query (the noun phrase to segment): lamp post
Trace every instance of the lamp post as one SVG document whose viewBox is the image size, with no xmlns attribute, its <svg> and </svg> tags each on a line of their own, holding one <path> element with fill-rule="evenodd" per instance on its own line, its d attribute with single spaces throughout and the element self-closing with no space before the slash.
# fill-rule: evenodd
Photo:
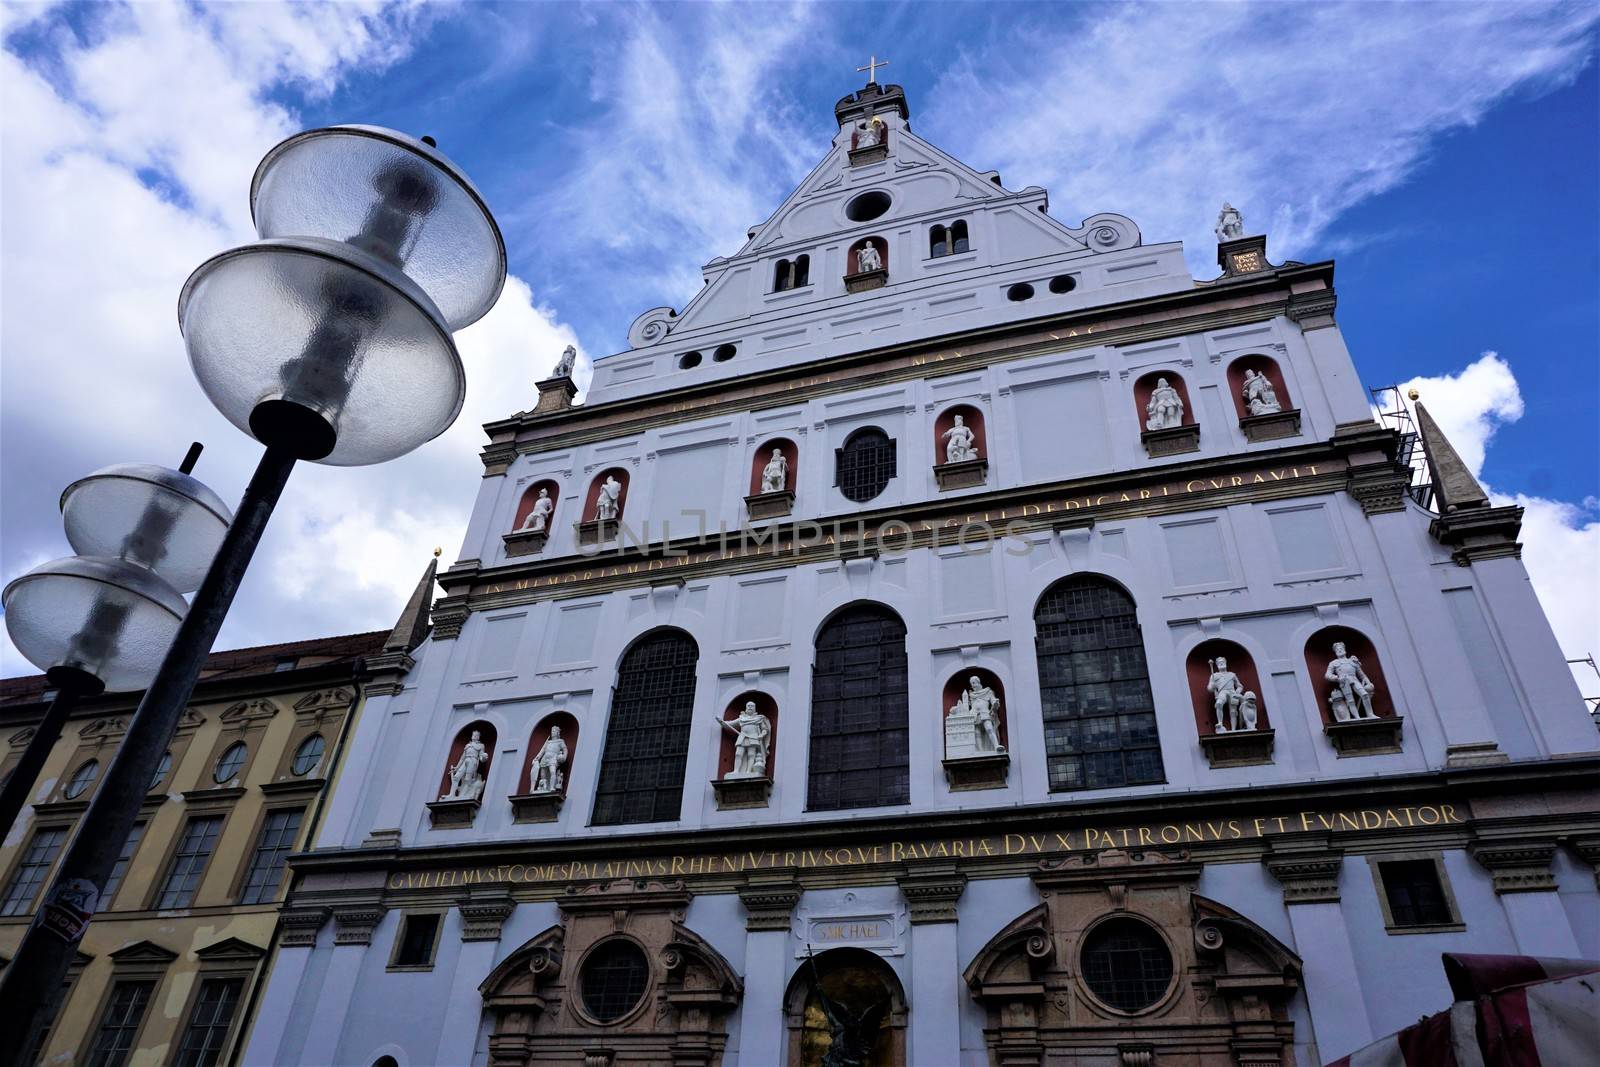
<svg viewBox="0 0 1600 1067">
<path fill-rule="evenodd" d="M 179 319 L 192 369 L 205 394 L 226 418 L 266 446 L 233 520 L 67 851 L 13 960 L 0 976 L 0 1063 L 13 1063 L 51 1013 L 79 941 L 159 761 L 294 464 L 303 459 L 337 465 L 365 465 L 400 457 L 452 425 L 464 401 L 464 373 L 451 333 L 481 318 L 497 300 L 505 278 L 505 246 L 493 217 L 469 179 L 431 143 L 377 127 L 338 126 L 295 135 L 268 152 L 252 181 L 251 207 L 260 241 L 213 256 L 190 276 L 179 299 Z"/>
</svg>

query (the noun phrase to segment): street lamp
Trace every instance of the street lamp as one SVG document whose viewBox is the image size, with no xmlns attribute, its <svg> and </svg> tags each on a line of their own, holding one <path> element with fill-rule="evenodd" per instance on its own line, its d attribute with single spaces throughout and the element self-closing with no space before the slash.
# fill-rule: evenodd
<svg viewBox="0 0 1600 1067">
<path fill-rule="evenodd" d="M 188 473 L 200 450 L 195 444 L 180 472 L 149 464 L 125 464 L 102 469 L 71 484 L 60 497 L 67 539 L 79 555 L 44 563 L 9 583 L 1 594 L 8 633 L 20 653 L 44 672 L 56 693 L 14 769 L 0 790 L 0 839 L 10 831 L 70 713 L 80 700 L 104 691 L 121 692 L 143 689 L 153 678 L 188 606 L 180 594 L 193 591 L 199 584 L 232 517 L 219 497 Z"/>
<path fill-rule="evenodd" d="M 11 963 L 0 976 L 0 1063 L 12 1062 L 50 1015 L 83 930 L 137 815 L 137 810 L 288 477 L 299 459 L 342 465 L 373 464 L 405 454 L 449 428 L 462 406 L 466 381 L 451 333 L 477 320 L 493 306 L 504 284 L 506 256 L 501 234 L 483 199 L 461 171 L 427 140 L 368 126 L 340 126 L 298 134 L 272 149 L 258 166 L 251 188 L 252 213 L 261 240 L 211 257 L 188 278 L 179 300 L 179 318 L 192 370 L 207 396 L 225 417 L 266 447 L 229 528 Z"/>
</svg>

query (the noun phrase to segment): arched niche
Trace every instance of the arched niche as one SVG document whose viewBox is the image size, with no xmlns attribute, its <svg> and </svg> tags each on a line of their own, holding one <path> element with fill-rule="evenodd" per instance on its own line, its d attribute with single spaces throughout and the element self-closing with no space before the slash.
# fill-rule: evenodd
<svg viewBox="0 0 1600 1067">
<path fill-rule="evenodd" d="M 1001 705 L 998 717 L 997 730 L 1002 747 L 1009 749 L 1007 721 L 1008 717 L 1008 707 L 1003 683 L 996 673 L 986 668 L 978 667 L 964 667 L 950 676 L 943 689 L 940 718 L 942 723 L 949 715 L 952 708 L 960 698 L 963 692 L 969 690 L 971 677 L 977 677 L 982 685 L 993 690 Z"/>
<path fill-rule="evenodd" d="M 787 462 L 787 471 L 783 491 L 793 492 L 797 483 L 798 461 L 798 446 L 789 438 L 777 437 L 765 441 L 755 449 L 751 457 L 749 496 L 763 495 L 762 475 L 774 449 L 778 449 Z"/>
<path fill-rule="evenodd" d="M 821 1067 L 835 1037 L 821 998 L 842 1006 L 852 1019 L 873 1024 L 874 1040 L 864 1062 L 868 1067 L 903 1067 L 907 1062 L 906 1042 L 907 1005 L 903 987 L 893 969 L 878 955 L 859 948 L 845 947 L 828 950 L 802 963 L 789 982 L 783 999 L 789 1051 L 785 1061 L 790 1067 Z"/>
<path fill-rule="evenodd" d="M 585 500 L 581 521 L 586 523 L 596 521 L 597 503 L 601 488 L 608 477 L 615 477 L 622 487 L 618 497 L 618 519 L 626 514 L 626 506 L 629 490 L 629 472 L 621 467 L 613 467 L 599 472 L 591 482 Z"/>
<path fill-rule="evenodd" d="M 497 732 L 493 724 L 484 720 L 475 720 L 460 728 L 455 736 L 441 772 L 435 799 L 429 803 L 431 825 L 435 828 L 450 828 L 470 825 L 481 800 L 481 795 L 448 798 L 451 788 L 451 770 L 458 762 L 474 731 L 479 734 L 479 740 L 484 748 L 484 757 L 477 771 L 485 787 L 495 759 Z"/>
<path fill-rule="evenodd" d="M 518 794 L 529 794 L 535 783 L 533 760 L 550 736 L 552 727 L 559 727 L 568 753 L 567 759 L 562 768 L 563 780 L 559 792 L 562 796 L 566 794 L 578 748 L 580 724 L 573 715 L 565 711 L 555 711 L 542 718 L 535 727 L 523 758 L 517 789 Z"/>
<path fill-rule="evenodd" d="M 763 773 L 758 776 L 729 777 L 736 769 L 736 753 L 737 733 L 726 727 L 719 727 L 719 757 L 717 773 L 713 785 L 719 810 L 767 806 L 776 766 L 776 746 L 779 710 L 775 698 L 764 692 L 752 690 L 741 693 L 728 703 L 721 717 L 722 721 L 731 724 L 738 719 L 747 702 L 754 702 L 758 713 L 766 717 L 770 728 L 767 734 L 767 750 Z"/>
<path fill-rule="evenodd" d="M 532 510 L 541 489 L 548 492 L 552 505 L 559 504 L 560 484 L 553 479 L 542 479 L 530 485 L 519 500 L 513 519 L 511 528 L 513 532 L 520 531 Z M 547 522 L 546 531 L 553 525 L 555 514 L 553 509 Z"/>
<path fill-rule="evenodd" d="M 1149 371 L 1134 381 L 1133 396 L 1142 442 L 1149 456 L 1155 458 L 1198 451 L 1200 431 L 1194 405 L 1182 376 L 1169 368 Z M 1163 378 L 1177 394 L 1182 403 L 1182 418 L 1179 424 L 1150 428 L 1148 409 L 1152 396 Z"/>
<path fill-rule="evenodd" d="M 1242 686 L 1257 697 L 1257 729 L 1264 730 L 1271 729 L 1266 697 L 1263 691 L 1257 669 L 1249 652 L 1236 642 L 1220 638 L 1202 641 L 1189 654 L 1186 661 L 1187 679 L 1192 698 L 1198 732 L 1202 737 L 1216 733 L 1215 698 L 1207 689 L 1213 669 L 1212 661 L 1220 657 L 1226 661 L 1227 669 L 1237 675 Z"/>
<path fill-rule="evenodd" d="M 984 416 L 981 409 L 972 404 L 956 404 L 945 409 L 936 417 L 933 432 L 934 453 L 937 466 L 948 462 L 945 433 L 953 427 L 957 416 L 962 417 L 964 424 L 973 430 L 973 446 L 980 459 L 988 459 L 988 451 Z"/>
<path fill-rule="evenodd" d="M 1363 671 L 1375 686 L 1371 699 L 1373 710 L 1380 719 L 1397 717 L 1381 661 L 1372 642 L 1364 633 L 1351 627 L 1335 625 L 1320 629 L 1309 638 L 1305 647 L 1305 659 L 1312 686 L 1316 694 L 1318 707 L 1325 725 L 1345 721 L 1337 717 L 1332 691 L 1339 687 L 1326 677 L 1329 666 L 1335 658 L 1334 645 L 1342 643 L 1348 654 L 1356 656 Z"/>
<path fill-rule="evenodd" d="M 967 666 L 950 675 L 942 690 L 939 719 L 944 754 L 943 767 L 952 790 L 957 791 L 1005 787 L 1009 763 L 1009 743 L 1007 723 L 1009 708 L 1002 681 L 996 673 L 986 668 Z M 964 693 L 970 690 L 971 678 L 977 678 L 981 686 L 992 690 L 999 703 L 996 725 L 999 746 L 997 750 L 988 749 L 986 738 L 979 737 L 976 722 L 952 721 L 952 712 Z"/>
<path fill-rule="evenodd" d="M 848 292 L 858 292 L 879 287 L 886 283 L 889 266 L 889 248 L 887 240 L 883 236 L 872 235 L 862 238 L 850 245 L 846 255 L 845 272 L 846 288 Z M 859 252 L 868 245 L 874 246 L 878 254 L 880 266 L 872 269 L 862 270 L 859 261 Z"/>
<path fill-rule="evenodd" d="M 1255 353 L 1238 357 L 1229 364 L 1226 374 L 1230 392 L 1240 425 L 1250 441 L 1261 441 L 1293 436 L 1299 433 L 1301 423 L 1299 413 L 1276 360 L 1264 354 Z M 1275 412 L 1252 413 L 1245 397 L 1246 382 L 1250 374 L 1263 376 L 1272 388 L 1279 410 Z"/>
<path fill-rule="evenodd" d="M 1134 399 L 1139 425 L 1144 431 L 1148 419 L 1147 408 L 1152 394 L 1160 379 L 1165 378 L 1170 386 L 1175 389 L 1183 403 L 1182 426 L 1198 425 L 1193 405 L 1183 377 L 1171 369 L 1162 369 L 1149 372 L 1139 377 L 1134 384 Z"/>
</svg>

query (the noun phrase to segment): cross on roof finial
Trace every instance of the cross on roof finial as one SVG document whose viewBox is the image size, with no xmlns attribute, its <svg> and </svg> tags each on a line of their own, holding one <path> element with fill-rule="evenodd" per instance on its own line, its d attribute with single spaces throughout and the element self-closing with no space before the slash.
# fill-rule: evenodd
<svg viewBox="0 0 1600 1067">
<path fill-rule="evenodd" d="M 878 60 L 874 54 L 869 60 L 869 64 L 865 66 L 857 68 L 858 72 L 864 71 L 869 73 L 868 84 L 876 84 L 876 76 L 875 78 L 876 67 L 889 65 L 889 60 Z"/>
</svg>

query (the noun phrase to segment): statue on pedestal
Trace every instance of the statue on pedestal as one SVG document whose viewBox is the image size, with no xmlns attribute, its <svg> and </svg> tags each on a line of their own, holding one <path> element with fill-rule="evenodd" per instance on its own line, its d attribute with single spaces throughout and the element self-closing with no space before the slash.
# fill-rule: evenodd
<svg viewBox="0 0 1600 1067">
<path fill-rule="evenodd" d="M 1339 722 L 1378 718 L 1371 699 L 1377 688 L 1365 673 L 1357 657 L 1348 653 L 1344 643 L 1338 641 L 1333 645 L 1334 659 L 1329 663 L 1324 679 L 1335 684 L 1329 695 L 1330 709 Z"/>
<path fill-rule="evenodd" d="M 856 126 L 854 148 L 858 150 L 877 146 L 882 143 L 885 126 L 880 118 L 873 117 L 860 121 Z"/>
<path fill-rule="evenodd" d="M 1237 675 L 1228 669 L 1225 658 L 1218 657 L 1211 661 L 1212 672 L 1206 689 L 1213 695 L 1216 720 L 1214 731 L 1219 734 L 1245 730 L 1255 730 L 1258 719 L 1257 710 L 1257 697 L 1253 692 L 1245 690 Z"/>
<path fill-rule="evenodd" d="M 734 769 L 725 775 L 725 779 L 766 778 L 766 769 L 771 733 L 771 721 L 758 711 L 754 701 L 747 701 L 738 717 L 733 720 L 716 719 L 720 727 L 734 735 Z"/>
<path fill-rule="evenodd" d="M 761 493 L 781 492 L 786 488 L 788 465 L 787 461 L 780 448 L 774 447 L 771 453 L 771 457 L 763 469 L 761 479 Z"/>
<path fill-rule="evenodd" d="M 575 346 L 567 345 L 551 375 L 556 378 L 570 377 L 574 370 L 577 354 Z"/>
<path fill-rule="evenodd" d="M 613 475 L 608 475 L 600 489 L 596 502 L 596 519 L 606 521 L 616 520 L 619 516 L 622 485 Z"/>
<path fill-rule="evenodd" d="M 972 429 L 965 425 L 963 415 L 954 415 L 954 425 L 942 433 L 946 446 L 946 461 L 950 463 L 969 461 L 978 459 L 979 455 L 975 445 L 975 435 Z"/>
<path fill-rule="evenodd" d="M 564 777 L 561 769 L 568 757 L 568 748 L 561 736 L 561 727 L 552 726 L 550 735 L 533 759 L 534 777 L 533 793 L 558 792 L 564 787 Z"/>
<path fill-rule="evenodd" d="M 480 800 L 485 783 L 481 770 L 488 758 L 488 751 L 481 741 L 480 731 L 474 730 L 455 765 L 450 770 L 450 789 L 439 799 L 444 800 Z"/>
<path fill-rule="evenodd" d="M 548 489 L 541 487 L 533 506 L 523 522 L 521 530 L 526 531 L 542 532 L 547 529 L 548 521 L 553 510 L 554 504 L 549 495 Z"/>
<path fill-rule="evenodd" d="M 1176 389 L 1169 384 L 1167 378 L 1161 377 L 1152 391 L 1145 410 L 1147 415 L 1146 429 L 1152 431 L 1181 426 L 1183 421 L 1184 404 Z"/>
<path fill-rule="evenodd" d="M 984 685 L 976 674 L 969 677 L 969 686 L 949 709 L 945 719 L 946 741 L 946 757 L 950 759 L 1003 754 L 1006 750 L 999 737 L 1001 702 L 992 689 Z"/>
<path fill-rule="evenodd" d="M 1219 243 L 1244 237 L 1242 214 L 1230 204 L 1225 202 L 1219 214 L 1214 230 Z"/>
<path fill-rule="evenodd" d="M 1282 410 L 1272 385 L 1266 376 L 1251 369 L 1245 369 L 1242 396 L 1251 415 L 1258 415 L 1276 413 Z"/>
<path fill-rule="evenodd" d="M 865 244 L 856 252 L 857 268 L 857 273 L 865 273 L 883 269 L 883 261 L 876 245 L 870 242 Z"/>
</svg>

